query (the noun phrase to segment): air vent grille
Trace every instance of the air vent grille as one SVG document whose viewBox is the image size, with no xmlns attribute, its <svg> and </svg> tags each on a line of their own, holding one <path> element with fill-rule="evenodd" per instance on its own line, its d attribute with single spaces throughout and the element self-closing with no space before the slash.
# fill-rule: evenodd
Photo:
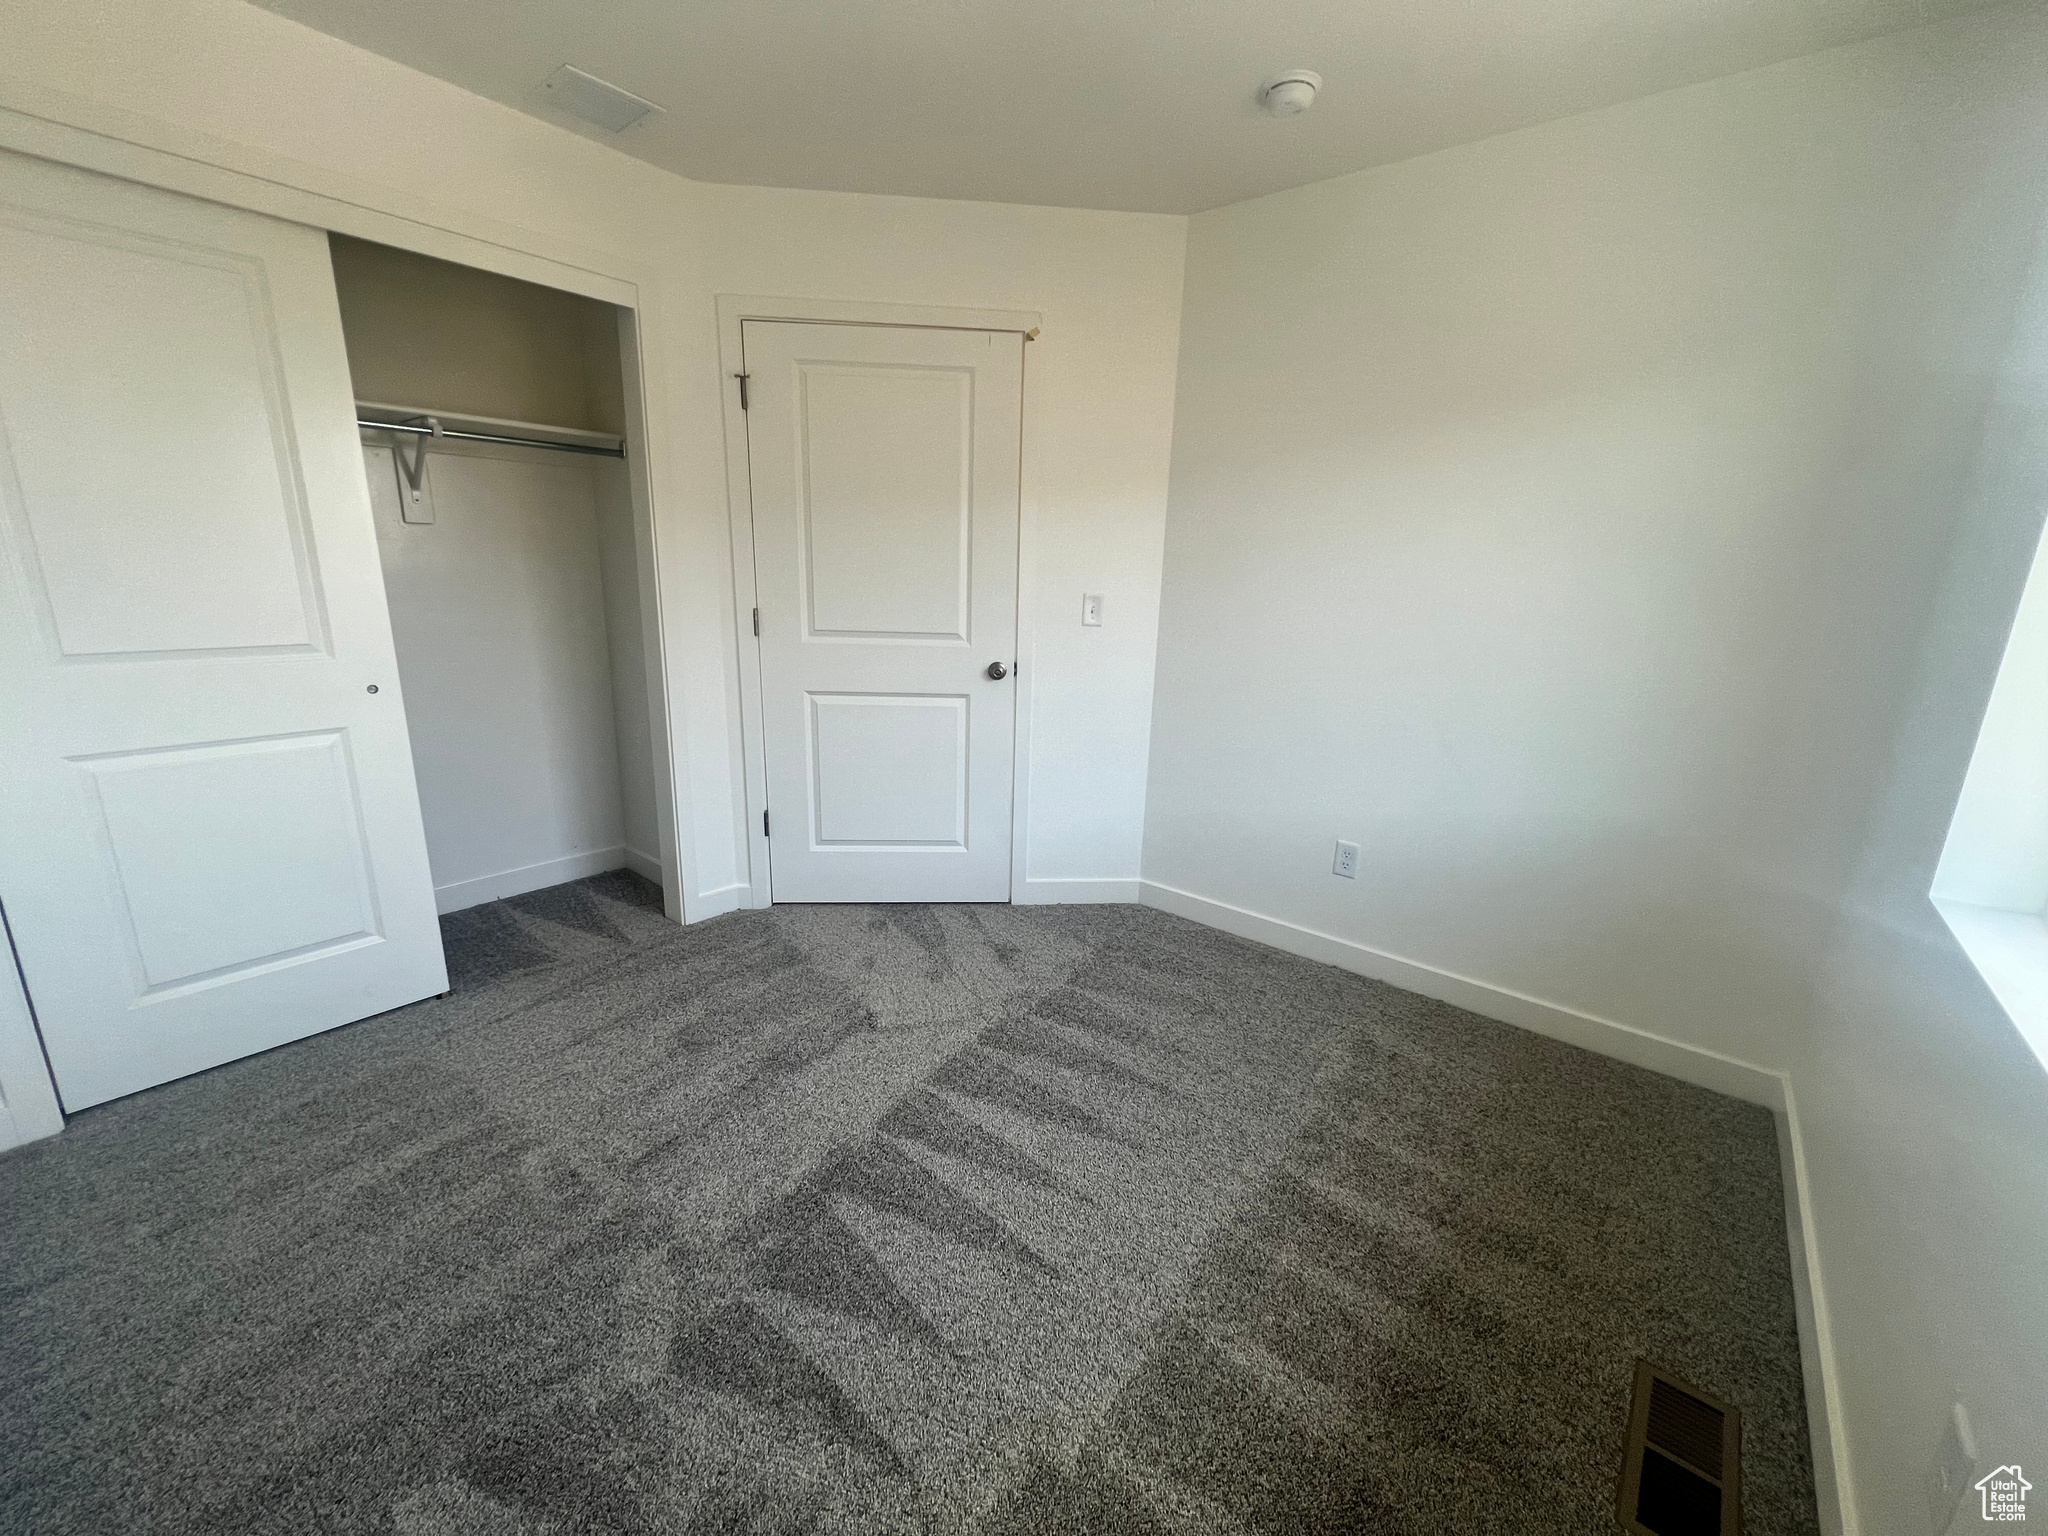
<svg viewBox="0 0 2048 1536">
<path fill-rule="evenodd" d="M 1647 1361 L 1637 1361 L 1616 1511 L 1621 1529 L 1644 1536 L 1739 1536 L 1741 1521 L 1739 1476 L 1740 1420 L 1738 1411 Z"/>
<path fill-rule="evenodd" d="M 1682 1390 L 1663 1379 L 1652 1378 L 1645 1438 L 1649 1444 L 1682 1460 L 1718 1482 L 1723 1472 L 1722 1440 L 1726 1415 L 1690 1393 Z"/>
<path fill-rule="evenodd" d="M 661 114 L 664 109 L 619 87 L 565 63 L 542 82 L 543 87 L 564 111 L 613 133 L 619 133 L 651 114 Z"/>
</svg>

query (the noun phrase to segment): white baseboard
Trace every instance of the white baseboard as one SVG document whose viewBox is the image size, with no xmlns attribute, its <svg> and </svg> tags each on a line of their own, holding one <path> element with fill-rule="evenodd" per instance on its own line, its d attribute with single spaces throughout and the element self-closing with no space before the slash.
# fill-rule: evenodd
<svg viewBox="0 0 2048 1536">
<path fill-rule="evenodd" d="M 52 1093 L 46 1106 L 40 1103 L 17 1115 L 14 1105 L 0 1104 L 0 1153 L 57 1134 L 64 1128 L 63 1118 Z"/>
<path fill-rule="evenodd" d="M 4 929 L 0 929 L 0 1152 L 56 1134 L 63 1129 L 64 1119 L 26 994 L 21 986 L 14 956 Z"/>
<path fill-rule="evenodd" d="M 1837 1406 L 1841 1398 L 1797 1107 L 1789 1074 L 1437 968 L 1345 939 L 1149 880 L 1141 882 L 1143 903 L 1269 946 L 1357 973 L 1577 1046 L 1771 1109 L 1778 1126 L 1785 1209 L 1820 1520 L 1826 1536 L 1860 1536 L 1846 1435 Z"/>
<path fill-rule="evenodd" d="M 623 849 L 624 867 L 659 885 L 662 883 L 662 867 L 659 859 L 628 845 Z"/>
<path fill-rule="evenodd" d="M 1715 1051 L 1658 1036 L 1641 1029 L 1450 972 L 1345 939 L 1148 880 L 1141 883 L 1143 903 L 1280 949 L 1376 979 L 1469 1011 L 1775 1110 L 1782 1105 L 1781 1074 Z"/>
<path fill-rule="evenodd" d="M 618 845 L 435 887 L 437 911 L 444 914 L 628 866 L 627 850 Z"/>
<path fill-rule="evenodd" d="M 746 905 L 751 893 L 751 886 L 745 883 L 735 883 L 695 894 L 687 899 L 685 922 L 695 923 L 736 910 Z"/>
<path fill-rule="evenodd" d="M 1134 903 L 1140 900 L 1141 881 L 1136 878 L 1097 878 L 1075 877 L 1027 878 L 1016 884 L 1012 900 L 1017 904 L 1106 903 Z"/>
<path fill-rule="evenodd" d="M 1776 1115 L 1785 1209 L 1819 1521 L 1825 1536 L 1860 1536 L 1861 1527 L 1852 1492 L 1854 1486 L 1846 1428 L 1838 1410 L 1841 1393 L 1813 1213 L 1813 1206 L 1796 1098 L 1789 1073 L 1781 1077 L 1783 1102 Z"/>
</svg>

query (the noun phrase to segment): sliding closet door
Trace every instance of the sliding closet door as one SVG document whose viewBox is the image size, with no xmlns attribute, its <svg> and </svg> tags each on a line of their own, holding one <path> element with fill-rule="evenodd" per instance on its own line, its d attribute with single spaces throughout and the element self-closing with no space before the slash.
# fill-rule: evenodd
<svg viewBox="0 0 2048 1536">
<path fill-rule="evenodd" d="M 320 232 L 3 153 L 0 157 L 0 555 L 6 565 L 0 627 L 0 742 L 7 788 L 0 810 L 0 890 L 61 1098 L 73 1110 L 422 998 L 447 984 L 325 236 Z"/>
</svg>

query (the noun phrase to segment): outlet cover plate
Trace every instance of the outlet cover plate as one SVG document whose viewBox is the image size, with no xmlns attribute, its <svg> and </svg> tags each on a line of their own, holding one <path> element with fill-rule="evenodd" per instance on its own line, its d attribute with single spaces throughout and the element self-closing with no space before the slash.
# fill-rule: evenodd
<svg viewBox="0 0 2048 1536">
<path fill-rule="evenodd" d="M 1333 872 L 1337 875 L 1346 878 L 1356 878 L 1361 847 L 1355 842 L 1340 840 L 1336 844 L 1336 848 L 1333 863 Z"/>
</svg>

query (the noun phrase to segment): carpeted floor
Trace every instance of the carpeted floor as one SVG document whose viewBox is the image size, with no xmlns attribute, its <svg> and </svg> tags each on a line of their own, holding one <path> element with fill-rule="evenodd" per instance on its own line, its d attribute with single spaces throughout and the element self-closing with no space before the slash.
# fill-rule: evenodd
<svg viewBox="0 0 2048 1536">
<path fill-rule="evenodd" d="M 1774 1131 L 1766 1112 L 1137 907 L 789 907 L 674 928 L 636 877 L 613 874 L 445 919 L 454 994 L 83 1114 L 59 1138 L 0 1159 L 0 1531 L 37 1533 L 391 1532 L 399 1536 L 778 1532 L 1603 1532 L 1610 1515 L 1634 1358 L 1645 1353 L 1743 1408 L 1750 1536 L 1816 1530 Z"/>
</svg>

